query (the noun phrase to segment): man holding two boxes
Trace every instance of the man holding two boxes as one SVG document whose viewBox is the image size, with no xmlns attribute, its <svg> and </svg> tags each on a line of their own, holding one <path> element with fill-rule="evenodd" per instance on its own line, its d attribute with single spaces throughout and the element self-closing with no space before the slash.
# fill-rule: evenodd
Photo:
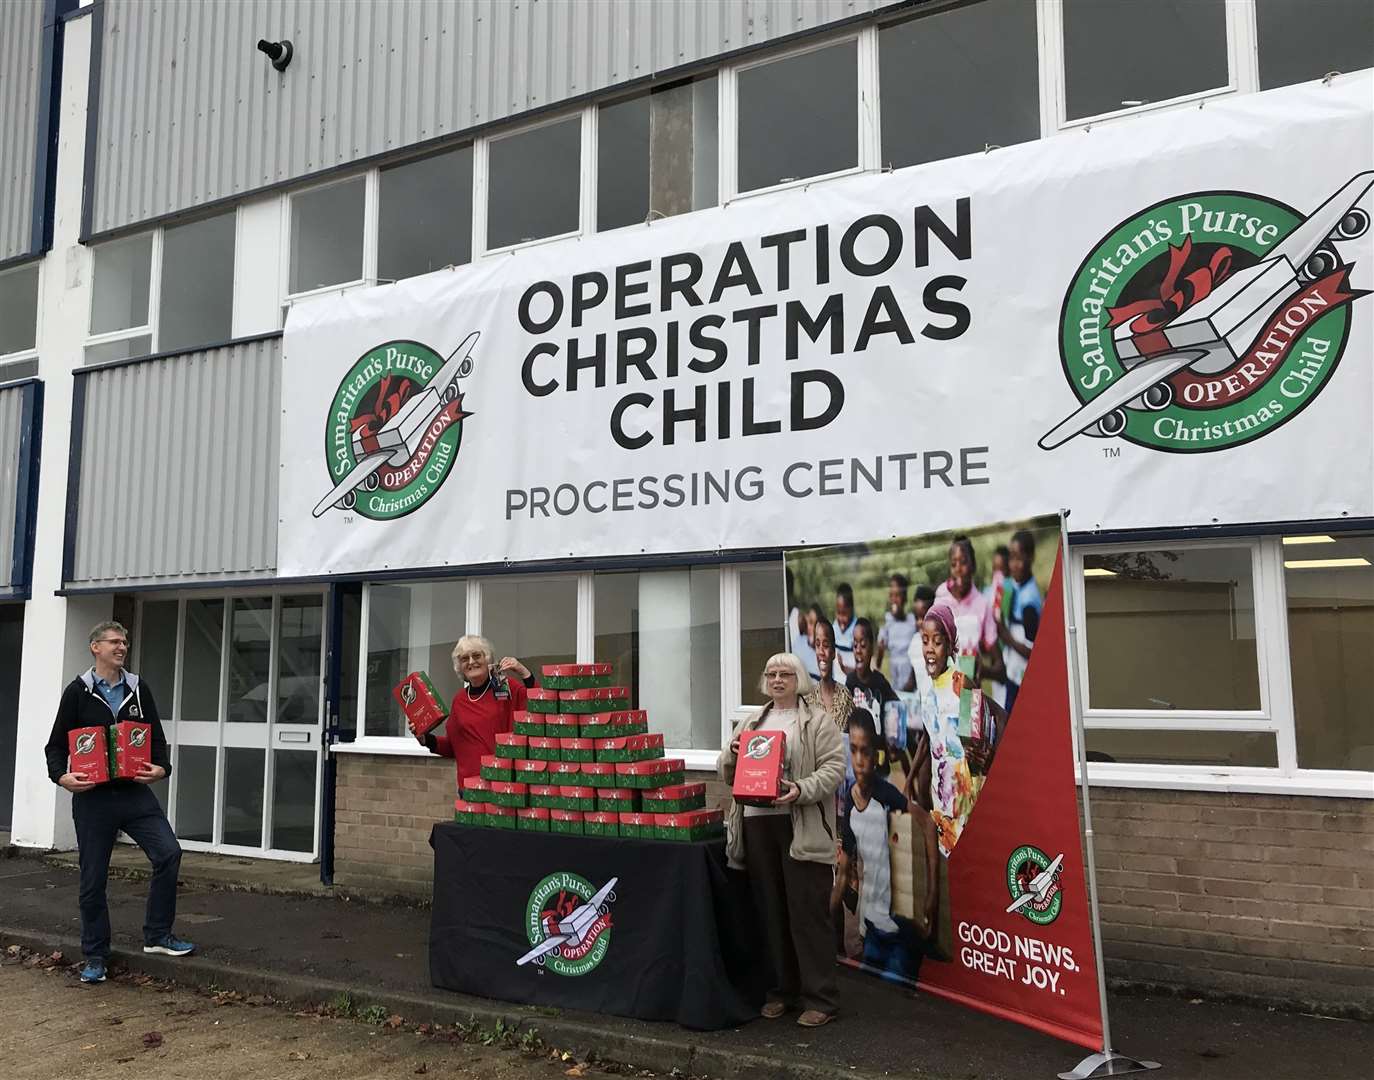
<svg viewBox="0 0 1374 1080">
<path fill-rule="evenodd" d="M 82 927 L 83 983 L 105 981 L 111 934 L 106 892 L 108 868 L 117 833 L 124 831 L 146 854 L 153 866 L 143 933 L 145 952 L 179 956 L 192 952 L 194 946 L 172 935 L 181 850 L 165 814 L 148 786 L 170 774 L 170 758 L 155 700 L 147 684 L 124 668 L 128 647 L 128 632 L 116 621 L 98 623 L 88 636 L 94 665 L 65 687 L 45 753 L 50 779 L 72 793 L 72 809 L 80 861 L 80 910 Z M 100 759 L 92 753 L 103 741 L 111 750 L 109 767 L 99 774 Z"/>
</svg>

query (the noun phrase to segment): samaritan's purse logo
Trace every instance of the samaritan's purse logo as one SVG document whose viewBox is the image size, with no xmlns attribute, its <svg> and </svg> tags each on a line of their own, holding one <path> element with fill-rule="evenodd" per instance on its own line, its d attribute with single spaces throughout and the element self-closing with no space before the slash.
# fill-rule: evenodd
<svg viewBox="0 0 1374 1080">
<path fill-rule="evenodd" d="M 129 736 L 129 743 L 136 748 L 144 747 L 147 738 L 148 729 L 139 727 L 131 729 Z"/>
<path fill-rule="evenodd" d="M 526 904 L 525 933 L 532 948 L 516 961 L 518 967 L 533 963 L 540 970 L 550 970 L 563 976 L 581 976 L 595 969 L 605 957 L 610 947 L 612 922 L 610 906 L 617 898 L 614 889 L 619 878 L 612 878 L 598 890 L 588 880 L 574 873 L 560 871 L 543 878 L 533 889 Z"/>
<path fill-rule="evenodd" d="M 1062 308 L 1059 345 L 1063 370 L 1082 406 L 1039 441 L 1050 450 L 1080 434 L 1121 438 L 1140 446 L 1185 453 L 1220 450 L 1253 440 L 1280 426 L 1310 403 L 1329 381 L 1344 352 L 1352 320 L 1351 302 L 1367 292 L 1351 288 L 1352 241 L 1368 232 L 1371 215 L 1358 204 L 1374 183 L 1374 171 L 1353 178 L 1308 216 L 1266 196 L 1232 191 L 1199 192 L 1165 200 L 1120 223 L 1087 256 L 1072 280 Z"/>
<path fill-rule="evenodd" d="M 475 364 L 470 352 L 480 334 L 472 332 L 446 360 L 427 345 L 407 340 L 388 341 L 369 350 L 354 363 L 333 394 L 325 432 L 325 462 L 334 486 L 313 509 L 317 518 L 333 507 L 377 521 L 396 519 L 421 508 L 438 490 L 454 467 L 461 442 L 464 419 L 472 414 L 464 410 L 458 380 L 471 374 Z"/>
<path fill-rule="evenodd" d="M 751 737 L 746 747 L 745 757 L 755 760 L 761 760 L 767 757 L 776 736 L 768 736 L 756 735 Z"/>
<path fill-rule="evenodd" d="M 74 747 L 76 755 L 83 755 L 90 754 L 94 750 L 96 738 L 95 733 L 83 733 L 76 738 Z"/>
<path fill-rule="evenodd" d="M 1031 845 L 1021 845 L 1010 854 L 1006 869 L 1006 882 L 1011 901 L 1006 910 L 1007 914 L 1020 913 L 1033 922 L 1042 925 L 1052 923 L 1060 915 L 1063 899 L 1060 875 L 1065 855 L 1061 854 L 1052 860 L 1040 849 Z"/>
</svg>

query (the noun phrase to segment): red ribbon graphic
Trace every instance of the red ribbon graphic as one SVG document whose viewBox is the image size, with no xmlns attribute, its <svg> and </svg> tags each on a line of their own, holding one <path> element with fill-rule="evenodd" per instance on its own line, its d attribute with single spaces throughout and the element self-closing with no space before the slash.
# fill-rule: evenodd
<svg viewBox="0 0 1374 1080">
<path fill-rule="evenodd" d="M 1158 297 L 1141 300 L 1109 309 L 1109 328 L 1129 322 L 1133 341 L 1142 355 L 1147 357 L 1172 349 L 1161 330 L 1185 310 L 1204 298 L 1230 274 L 1232 255 L 1230 247 L 1219 247 L 1206 265 L 1182 274 L 1192 254 L 1192 241 L 1189 235 L 1179 247 L 1169 247 L 1169 265 L 1160 287 Z"/>
<path fill-rule="evenodd" d="M 365 440 L 375 437 L 387 421 L 397 414 L 402 406 L 416 390 L 416 384 L 408 377 L 385 374 L 377 385 L 373 412 L 357 414 L 350 423 L 350 437 L 360 436 Z"/>
<path fill-rule="evenodd" d="M 600 937 L 611 928 L 612 922 L 609 914 L 600 914 L 589 929 L 586 936 L 580 945 L 572 946 L 564 945 L 561 951 L 563 956 L 569 960 L 577 960 L 587 955 L 592 949 Z"/>
</svg>

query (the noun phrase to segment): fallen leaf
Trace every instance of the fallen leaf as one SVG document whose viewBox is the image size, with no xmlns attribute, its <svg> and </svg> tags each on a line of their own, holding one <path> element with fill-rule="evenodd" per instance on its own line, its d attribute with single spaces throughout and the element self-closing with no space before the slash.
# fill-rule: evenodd
<svg viewBox="0 0 1374 1080">
<path fill-rule="evenodd" d="M 164 1039 L 162 1033 L 157 1031 L 151 1031 L 144 1034 L 142 1038 L 143 1044 L 146 1049 L 154 1049 L 160 1047 L 163 1043 Z"/>
<path fill-rule="evenodd" d="M 311 1056 L 309 1052 L 291 1051 L 287 1056 L 288 1060 L 297 1061 L 304 1061 L 309 1060 Z"/>
<path fill-rule="evenodd" d="M 122 1025 L 123 1021 L 119 1016 L 111 1016 L 106 1018 L 106 1023 L 112 1026 Z"/>
<path fill-rule="evenodd" d="M 386 1028 L 393 1030 L 400 1028 L 404 1023 L 404 1018 L 397 1014 L 393 1014 L 383 1023 Z"/>
<path fill-rule="evenodd" d="M 132 1057 L 122 1057 L 116 1059 L 116 1064 L 123 1064 L 128 1063 L 133 1061 L 135 1059 Z"/>
<path fill-rule="evenodd" d="M 586 1073 L 586 1067 L 585 1063 L 580 1063 L 565 1070 L 565 1075 L 575 1077 L 583 1077 Z"/>
</svg>

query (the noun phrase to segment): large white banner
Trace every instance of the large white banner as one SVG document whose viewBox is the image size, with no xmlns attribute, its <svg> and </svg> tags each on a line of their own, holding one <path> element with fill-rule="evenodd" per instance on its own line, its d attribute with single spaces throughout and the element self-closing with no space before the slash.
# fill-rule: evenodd
<svg viewBox="0 0 1374 1080">
<path fill-rule="evenodd" d="M 458 269 L 294 306 L 286 326 L 282 382 L 279 572 L 289 576 L 579 557 L 783 547 L 904 535 L 1070 507 L 1075 531 L 1374 516 L 1374 308 L 1370 212 L 1374 177 L 1374 80 L 1366 74 L 1224 101 L 899 172 L 826 183 L 576 241 L 554 242 Z"/>
</svg>

